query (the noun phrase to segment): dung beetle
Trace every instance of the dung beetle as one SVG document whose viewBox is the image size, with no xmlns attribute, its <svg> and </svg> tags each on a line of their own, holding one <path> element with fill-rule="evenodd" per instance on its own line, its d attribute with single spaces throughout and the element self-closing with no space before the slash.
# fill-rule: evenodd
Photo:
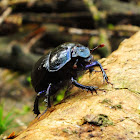
<svg viewBox="0 0 140 140">
<path fill-rule="evenodd" d="M 80 84 L 76 81 L 77 75 L 79 71 L 89 70 L 90 72 L 94 71 L 94 66 L 99 66 L 102 72 L 104 81 L 108 83 L 108 78 L 103 68 L 99 62 L 94 60 L 92 54 L 91 56 L 91 51 L 95 50 L 94 49 L 90 51 L 89 48 L 82 45 L 78 43 L 65 43 L 60 45 L 53 50 L 47 54 L 41 57 L 35 64 L 31 74 L 31 82 L 37 94 L 34 104 L 34 110 L 33 108 L 34 114 L 35 114 L 39 115 L 40 113 L 38 106 L 39 98 L 41 97 L 45 97 L 45 101 L 47 105 L 47 108 L 51 108 L 51 104 L 50 97 L 54 95 L 62 88 L 66 86 L 70 82 L 74 85 L 82 89 L 86 89 L 87 91 L 96 92 L 97 87 L 91 86 L 87 86 Z M 95 48 L 102 47 L 105 45 L 100 45 Z M 46 112 L 47 109 L 44 111 Z"/>
</svg>

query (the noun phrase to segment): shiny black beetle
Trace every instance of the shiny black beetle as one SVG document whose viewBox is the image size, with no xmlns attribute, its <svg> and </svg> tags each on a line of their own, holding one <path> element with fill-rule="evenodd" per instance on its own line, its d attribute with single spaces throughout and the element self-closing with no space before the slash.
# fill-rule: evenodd
<svg viewBox="0 0 140 140">
<path fill-rule="evenodd" d="M 47 104 L 47 108 L 51 108 L 50 96 L 55 95 L 59 89 L 60 90 L 62 87 L 66 86 L 66 84 L 70 82 L 74 85 L 82 89 L 85 89 L 92 92 L 93 91 L 97 92 L 96 91 L 97 87 L 81 85 L 76 80 L 78 71 L 81 71 L 89 69 L 90 73 L 91 72 L 95 69 L 92 68 L 95 66 L 99 66 L 103 74 L 104 81 L 105 79 L 108 84 L 108 78 L 104 70 L 99 62 L 94 60 L 89 49 L 89 48 L 77 43 L 65 43 L 55 48 L 54 50 L 40 58 L 35 65 L 32 71 L 31 76 L 31 81 L 34 88 L 37 93 L 38 93 L 35 100 L 34 104 L 34 108 L 33 110 L 35 114 L 39 115 L 40 113 L 39 109 L 38 108 L 38 102 L 40 97 L 45 96 L 46 99 L 44 100 Z M 97 47 L 101 47 L 105 45 L 101 45 Z"/>
</svg>

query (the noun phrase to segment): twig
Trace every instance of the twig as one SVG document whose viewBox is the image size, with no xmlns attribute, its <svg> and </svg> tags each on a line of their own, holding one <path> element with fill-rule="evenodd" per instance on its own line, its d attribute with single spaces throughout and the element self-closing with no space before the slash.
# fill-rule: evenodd
<svg viewBox="0 0 140 140">
<path fill-rule="evenodd" d="M 0 18 L 0 25 L 1 25 L 7 16 L 12 12 L 12 8 L 10 7 L 8 7 L 3 13 Z"/>
</svg>

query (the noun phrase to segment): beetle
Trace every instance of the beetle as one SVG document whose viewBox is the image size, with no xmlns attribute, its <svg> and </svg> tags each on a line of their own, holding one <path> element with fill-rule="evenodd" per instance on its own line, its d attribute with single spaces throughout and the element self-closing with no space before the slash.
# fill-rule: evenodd
<svg viewBox="0 0 140 140">
<path fill-rule="evenodd" d="M 82 71 L 89 70 L 90 72 L 94 71 L 94 66 L 99 66 L 102 72 L 104 81 L 108 83 L 108 78 L 102 66 L 99 62 L 94 60 L 92 55 L 91 54 L 91 53 L 94 49 L 90 51 L 88 47 L 85 47 L 85 46 L 78 43 L 73 43 L 69 42 L 60 45 L 53 50 L 51 51 L 47 54 L 43 56 L 36 62 L 31 73 L 31 82 L 33 87 L 37 93 L 34 104 L 34 110 L 33 108 L 34 114 L 35 114 L 39 115 L 40 113 L 38 106 L 39 98 L 41 97 L 45 97 L 45 101 L 47 105 L 47 109 L 44 111 L 46 112 L 49 107 L 50 109 L 51 105 L 50 97 L 54 95 L 62 88 L 66 86 L 66 84 L 70 82 L 77 87 L 82 88 L 80 89 L 85 89 L 92 92 L 95 91 L 97 94 L 97 87 L 83 85 L 77 82 L 78 71 Z M 100 45 L 95 48 L 102 47 L 105 45 Z"/>
</svg>

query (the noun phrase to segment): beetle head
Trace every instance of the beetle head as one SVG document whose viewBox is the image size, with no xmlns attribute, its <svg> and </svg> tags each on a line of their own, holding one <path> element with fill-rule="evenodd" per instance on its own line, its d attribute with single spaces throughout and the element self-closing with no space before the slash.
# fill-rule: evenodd
<svg viewBox="0 0 140 140">
<path fill-rule="evenodd" d="M 74 59 L 73 69 L 77 69 L 79 71 L 85 70 L 86 65 L 87 65 L 91 64 L 94 60 L 92 55 L 90 55 L 90 56 L 86 58 L 80 57 L 76 57 L 75 61 Z"/>
<path fill-rule="evenodd" d="M 72 53 L 71 54 L 72 58 L 75 59 L 75 62 L 73 66 L 73 69 L 82 70 L 83 70 L 86 64 L 89 64 L 92 58 L 90 52 L 89 48 L 86 47 L 80 44 L 76 44 L 71 50 Z"/>
<path fill-rule="evenodd" d="M 89 50 L 89 48 L 84 46 L 80 44 L 77 44 L 71 49 L 72 51 L 71 50 L 72 54 L 72 58 L 75 58 L 76 60 L 73 66 L 74 69 L 80 70 L 84 70 L 86 66 L 87 65 L 91 64 L 94 60 L 92 55 L 91 54 L 95 49 L 99 48 L 104 47 L 104 44 L 100 44 L 100 45 L 91 50 Z M 91 72 L 94 70 L 93 67 L 90 67 L 89 70 Z"/>
</svg>

